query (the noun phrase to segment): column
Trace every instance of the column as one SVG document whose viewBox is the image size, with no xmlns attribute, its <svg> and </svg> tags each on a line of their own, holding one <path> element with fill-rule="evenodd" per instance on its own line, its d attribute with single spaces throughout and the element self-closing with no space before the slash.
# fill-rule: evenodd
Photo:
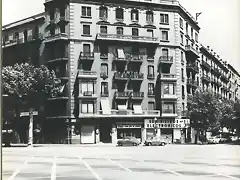
<svg viewBox="0 0 240 180">
<path fill-rule="evenodd" d="M 143 144 L 146 140 L 146 128 L 142 127 L 144 128 L 141 128 L 141 136 L 142 142 Z"/>
<path fill-rule="evenodd" d="M 112 130 L 111 134 L 112 144 L 116 144 L 117 142 L 117 129 L 115 124 L 112 125 Z"/>
<path fill-rule="evenodd" d="M 157 130 L 157 137 L 161 137 L 161 129 L 159 127 Z"/>
<path fill-rule="evenodd" d="M 100 141 L 100 134 L 99 127 L 97 125 L 96 128 L 95 133 L 96 143 L 99 143 Z"/>
</svg>

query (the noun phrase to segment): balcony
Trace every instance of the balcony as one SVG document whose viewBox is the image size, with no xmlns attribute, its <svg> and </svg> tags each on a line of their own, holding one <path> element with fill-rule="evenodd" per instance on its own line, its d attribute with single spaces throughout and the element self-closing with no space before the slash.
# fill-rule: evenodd
<svg viewBox="0 0 240 180">
<path fill-rule="evenodd" d="M 195 73 L 199 73 L 199 69 L 197 65 L 195 64 L 187 64 L 186 68 L 187 66 L 187 70 L 188 70 Z"/>
<path fill-rule="evenodd" d="M 209 76 L 205 75 L 202 76 L 202 81 L 209 83 L 211 81 Z"/>
<path fill-rule="evenodd" d="M 153 92 L 148 92 L 148 97 L 150 97 L 154 98 L 155 97 L 155 93 Z"/>
<path fill-rule="evenodd" d="M 218 78 L 221 74 L 221 73 L 217 68 L 212 67 L 212 69 L 211 69 L 213 74 L 215 74 Z"/>
<path fill-rule="evenodd" d="M 92 91 L 84 91 L 84 92 L 79 94 L 79 98 L 90 99 L 96 99 L 97 97 L 96 93 Z"/>
<path fill-rule="evenodd" d="M 101 97 L 108 97 L 109 95 L 109 93 L 107 92 L 101 92 Z"/>
<path fill-rule="evenodd" d="M 162 94 L 161 98 L 165 100 L 177 100 L 177 95 L 175 94 Z"/>
<path fill-rule="evenodd" d="M 108 57 L 108 53 L 101 53 L 100 55 L 100 59 L 106 59 L 107 61 Z"/>
<path fill-rule="evenodd" d="M 131 99 L 143 99 L 144 97 L 144 92 L 132 92 L 131 95 Z"/>
<path fill-rule="evenodd" d="M 60 69 L 59 71 L 55 71 L 56 77 L 62 79 L 68 79 L 69 75 L 69 72 L 64 69 Z"/>
<path fill-rule="evenodd" d="M 127 58 L 129 61 L 129 62 L 134 63 L 142 63 L 143 62 L 143 58 L 144 56 L 140 54 L 126 54 Z"/>
<path fill-rule="evenodd" d="M 134 72 L 130 72 L 130 76 L 129 76 L 131 81 L 142 81 L 144 78 L 144 74 L 142 73 Z"/>
<path fill-rule="evenodd" d="M 128 60 L 126 55 L 126 53 L 124 58 L 120 58 L 116 56 L 113 56 L 113 61 L 120 62 L 125 62 L 125 64 Z"/>
<path fill-rule="evenodd" d="M 173 110 L 169 109 L 162 109 L 162 117 L 177 117 L 178 116 Z"/>
<path fill-rule="evenodd" d="M 17 38 L 12 40 L 6 41 L 3 42 L 2 47 L 3 48 L 5 48 L 13 46 L 20 44 L 21 44 L 34 41 L 39 41 L 43 40 L 43 36 L 40 32 L 39 34 L 37 34 L 33 36 L 31 34 L 31 36 L 29 35 L 26 39 L 22 38 Z"/>
<path fill-rule="evenodd" d="M 190 54 L 188 55 L 192 56 L 196 58 L 199 58 L 199 52 L 190 45 L 186 45 L 185 48 L 187 55 Z"/>
<path fill-rule="evenodd" d="M 128 99 L 130 96 L 130 92 L 115 92 L 115 98 L 118 99 Z"/>
<path fill-rule="evenodd" d="M 106 79 L 108 78 L 108 76 L 107 72 L 101 72 L 100 75 L 101 78 Z"/>
<path fill-rule="evenodd" d="M 97 72 L 95 71 L 89 71 L 79 70 L 78 78 L 82 78 L 93 79 L 97 79 Z"/>
<path fill-rule="evenodd" d="M 94 52 L 81 52 L 79 58 L 79 60 L 93 61 L 94 59 Z"/>
<path fill-rule="evenodd" d="M 114 77 L 115 80 L 122 80 L 127 81 L 130 77 L 129 73 L 127 72 L 122 73 L 120 72 L 115 72 Z"/>
<path fill-rule="evenodd" d="M 187 85 L 191 86 L 196 88 L 198 86 L 197 81 L 191 79 L 187 79 Z"/>
<path fill-rule="evenodd" d="M 61 57 L 58 57 L 50 59 L 45 62 L 47 64 L 57 63 L 66 62 L 64 63 L 68 62 L 68 57 L 67 56 L 63 57 L 65 56 Z"/>
<path fill-rule="evenodd" d="M 68 37 L 66 33 L 60 33 L 58 34 L 52 35 L 45 37 L 44 43 L 48 43 L 56 41 L 61 40 L 67 41 L 68 39 Z"/>
<path fill-rule="evenodd" d="M 168 74 L 162 73 L 160 74 L 161 80 L 162 81 L 177 81 L 177 78 L 175 74 Z"/>
<path fill-rule="evenodd" d="M 150 79 L 155 79 L 155 75 L 153 74 L 147 74 L 147 78 Z"/>
<path fill-rule="evenodd" d="M 150 43 L 159 44 L 158 38 L 156 37 L 139 36 L 126 35 L 112 34 L 106 34 L 98 33 L 96 38 L 97 40 L 101 40 L 118 41 L 133 42 L 146 43 Z"/>
<path fill-rule="evenodd" d="M 64 24 L 67 24 L 69 21 L 67 17 L 68 16 L 60 16 L 59 19 L 58 24 L 62 24 L 60 23 Z"/>
<path fill-rule="evenodd" d="M 170 66 L 173 62 L 173 56 L 160 56 L 159 61 L 161 64 L 170 64 Z"/>
<path fill-rule="evenodd" d="M 202 61 L 202 67 L 208 70 L 212 69 L 211 68 L 211 67 L 206 61 Z"/>
<path fill-rule="evenodd" d="M 147 117 L 151 118 L 150 117 L 154 118 L 155 117 L 159 117 L 160 115 L 160 111 L 158 110 L 143 110 L 142 114 L 135 114 L 133 110 L 126 110 L 126 113 L 121 113 L 123 112 L 118 110 L 112 109 L 111 112 L 112 113 L 107 115 L 102 113 L 104 112 L 101 110 L 95 113 L 91 114 L 81 114 L 80 113 L 81 117 L 87 118 L 91 118 L 108 117 L 114 118 L 125 117 Z"/>
<path fill-rule="evenodd" d="M 223 74 L 221 74 L 221 80 L 225 82 L 229 82 L 229 77 L 228 79 L 227 75 Z"/>
</svg>

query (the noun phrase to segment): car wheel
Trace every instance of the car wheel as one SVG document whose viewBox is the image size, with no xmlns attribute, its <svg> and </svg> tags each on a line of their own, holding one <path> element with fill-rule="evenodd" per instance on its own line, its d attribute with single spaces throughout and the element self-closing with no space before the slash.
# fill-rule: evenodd
<svg viewBox="0 0 240 180">
<path fill-rule="evenodd" d="M 165 146 L 166 145 L 163 141 L 161 144 L 161 146 Z"/>
<path fill-rule="evenodd" d="M 153 144 L 149 142 L 148 144 L 147 142 L 147 146 L 151 146 Z"/>
<path fill-rule="evenodd" d="M 119 143 L 118 146 L 123 146 L 123 144 Z"/>
<path fill-rule="evenodd" d="M 137 146 L 137 143 L 133 143 L 133 146 Z"/>
</svg>

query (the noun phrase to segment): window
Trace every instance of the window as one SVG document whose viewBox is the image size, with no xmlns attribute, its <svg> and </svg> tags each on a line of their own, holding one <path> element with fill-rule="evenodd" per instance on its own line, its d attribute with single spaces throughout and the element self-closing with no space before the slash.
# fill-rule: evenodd
<svg viewBox="0 0 240 180">
<path fill-rule="evenodd" d="M 155 109 L 154 104 L 154 102 L 148 102 L 148 110 L 154 110 Z"/>
<path fill-rule="evenodd" d="M 195 33 L 195 41 L 198 42 L 198 35 L 199 34 Z"/>
<path fill-rule="evenodd" d="M 153 12 L 151 11 L 147 11 L 146 14 L 146 21 L 149 23 L 153 23 Z"/>
<path fill-rule="evenodd" d="M 123 28 L 122 27 L 118 27 L 116 28 L 117 32 L 117 35 L 123 35 Z"/>
<path fill-rule="evenodd" d="M 189 42 L 187 38 L 186 41 L 186 45 L 189 45 Z"/>
<path fill-rule="evenodd" d="M 182 103 L 182 110 L 184 113 L 185 109 L 185 103 Z"/>
<path fill-rule="evenodd" d="M 148 86 L 148 94 L 150 95 L 154 95 L 154 84 L 153 83 L 149 83 Z"/>
<path fill-rule="evenodd" d="M 162 40 L 167 41 L 168 41 L 168 31 L 162 31 Z"/>
<path fill-rule="evenodd" d="M 88 7 L 82 6 L 82 16 L 85 17 L 91 17 L 91 7 Z"/>
<path fill-rule="evenodd" d="M 100 26 L 100 33 L 105 34 L 107 34 L 107 26 Z"/>
<path fill-rule="evenodd" d="M 54 11 L 52 10 L 49 12 L 50 20 L 54 20 Z"/>
<path fill-rule="evenodd" d="M 154 73 L 154 66 L 153 65 L 149 65 L 148 68 L 148 75 L 152 75 L 153 77 Z"/>
<path fill-rule="evenodd" d="M 118 19 L 123 20 L 124 18 L 124 12 L 122 8 L 117 8 L 116 11 L 116 19 Z"/>
<path fill-rule="evenodd" d="M 168 14 L 160 14 L 160 23 L 165 24 L 169 24 L 169 18 Z"/>
<path fill-rule="evenodd" d="M 191 28 L 191 37 L 193 40 L 193 28 Z"/>
<path fill-rule="evenodd" d="M 15 32 L 14 37 L 14 39 L 18 40 L 19 38 L 19 33 L 17 32 Z"/>
<path fill-rule="evenodd" d="M 167 58 L 168 56 L 168 49 L 162 49 L 162 56 Z"/>
<path fill-rule="evenodd" d="M 184 29 L 183 28 L 183 19 L 181 18 L 179 19 L 180 23 L 180 28 Z"/>
<path fill-rule="evenodd" d="M 184 61 L 184 55 L 182 51 L 181 52 L 181 60 L 182 64 Z"/>
<path fill-rule="evenodd" d="M 186 35 L 188 35 L 188 23 L 186 23 Z"/>
<path fill-rule="evenodd" d="M 163 110 L 162 108 L 163 113 L 175 113 L 175 107 L 174 103 L 164 103 L 163 106 Z"/>
<path fill-rule="evenodd" d="M 95 106 L 94 102 L 82 102 L 81 105 L 81 113 L 94 113 L 94 106 Z"/>
<path fill-rule="evenodd" d="M 108 94 L 108 82 L 101 82 L 101 94 Z"/>
<path fill-rule="evenodd" d="M 89 81 L 91 82 L 83 82 L 85 81 L 81 82 L 80 87 L 80 93 L 83 94 L 85 92 L 92 92 L 90 93 L 94 94 L 94 82 Z"/>
<path fill-rule="evenodd" d="M 184 70 L 185 69 L 181 68 L 181 73 L 182 81 L 184 81 Z"/>
<path fill-rule="evenodd" d="M 149 37 L 153 37 L 153 30 L 148 29 L 147 32 L 147 33 Z"/>
<path fill-rule="evenodd" d="M 101 72 L 106 74 L 107 76 L 108 72 L 108 64 L 101 64 Z"/>
<path fill-rule="evenodd" d="M 90 35 L 90 25 L 83 25 L 83 35 Z"/>
<path fill-rule="evenodd" d="M 63 5 L 60 9 L 60 17 L 65 17 L 65 7 Z"/>
<path fill-rule="evenodd" d="M 107 7 L 100 7 L 99 16 L 101 18 L 107 19 L 108 17 L 108 11 Z"/>
<path fill-rule="evenodd" d="M 131 20 L 134 21 L 138 21 L 139 19 L 139 15 L 138 10 L 135 10 L 135 9 L 131 11 Z"/>
<path fill-rule="evenodd" d="M 164 84 L 163 94 L 165 94 L 174 95 L 175 93 L 175 87 L 173 83 L 167 83 L 169 84 Z"/>
<path fill-rule="evenodd" d="M 139 35 L 138 32 L 139 32 L 137 28 L 132 28 L 132 36 L 138 36 Z"/>
<path fill-rule="evenodd" d="M 91 50 L 90 49 L 90 44 L 83 44 L 83 53 L 86 54 L 90 54 Z"/>
<path fill-rule="evenodd" d="M 7 35 L 4 36 L 4 40 L 5 42 L 9 41 L 9 36 Z"/>
<path fill-rule="evenodd" d="M 181 36 L 181 44 L 185 43 L 184 42 L 183 34 L 179 35 Z"/>
<path fill-rule="evenodd" d="M 183 98 L 185 95 L 185 89 L 183 84 L 182 86 L 182 94 Z"/>
</svg>

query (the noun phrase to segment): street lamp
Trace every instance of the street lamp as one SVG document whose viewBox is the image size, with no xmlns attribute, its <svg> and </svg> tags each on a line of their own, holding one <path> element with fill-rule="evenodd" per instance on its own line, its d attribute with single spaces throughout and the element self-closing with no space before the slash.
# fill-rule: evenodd
<svg viewBox="0 0 240 180">
<path fill-rule="evenodd" d="M 156 137 L 157 135 L 157 118 L 155 116 L 154 121 L 154 131 Z"/>
</svg>

